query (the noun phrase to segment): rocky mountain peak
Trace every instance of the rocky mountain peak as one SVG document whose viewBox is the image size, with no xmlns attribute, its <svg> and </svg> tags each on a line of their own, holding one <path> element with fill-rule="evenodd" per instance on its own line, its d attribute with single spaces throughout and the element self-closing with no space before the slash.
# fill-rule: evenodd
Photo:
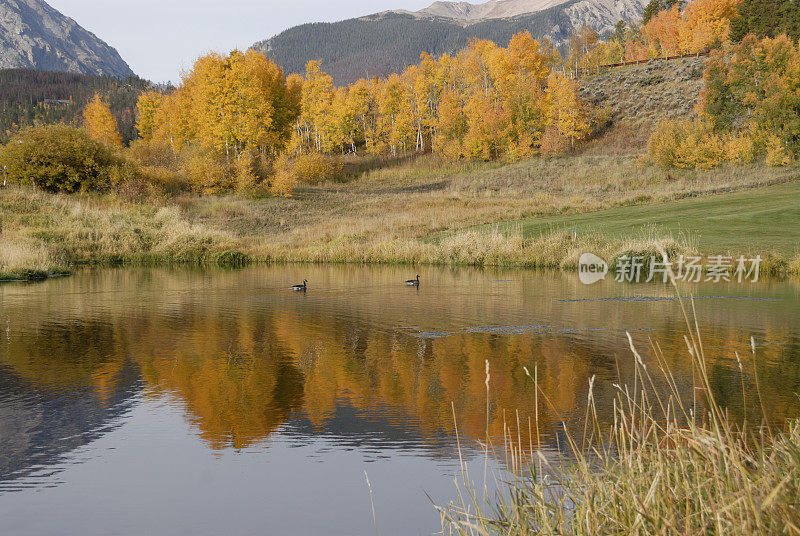
<svg viewBox="0 0 800 536">
<path fill-rule="evenodd" d="M 115 49 L 41 0 L 0 0 L 0 68 L 29 68 L 33 69 L 126 77 L 135 74 Z"/>
</svg>

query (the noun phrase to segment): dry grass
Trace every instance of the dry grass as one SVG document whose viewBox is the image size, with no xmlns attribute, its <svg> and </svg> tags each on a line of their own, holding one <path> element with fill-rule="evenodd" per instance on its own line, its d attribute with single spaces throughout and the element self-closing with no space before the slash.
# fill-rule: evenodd
<svg viewBox="0 0 800 536">
<path fill-rule="evenodd" d="M 587 154 L 637 154 L 645 149 L 650 134 L 657 123 L 664 119 L 691 118 L 695 116 L 694 108 L 703 85 L 702 74 L 706 58 L 700 57 L 667 61 L 655 60 L 642 64 L 612 69 L 597 75 L 584 76 L 581 80 L 581 96 L 598 108 L 606 111 L 614 127 L 599 143 L 591 141 L 584 150 Z"/>
<path fill-rule="evenodd" d="M 664 534 L 735 536 L 769 534 L 800 534 L 800 421 L 778 423 L 774 430 L 766 420 L 759 423 L 734 423 L 714 398 L 706 367 L 707 360 L 698 329 L 690 324 L 687 314 L 687 350 L 695 372 L 690 396 L 671 372 L 657 342 L 652 343 L 653 362 L 645 363 L 631 340 L 629 357 L 636 363 L 633 382 L 617 384 L 613 424 L 603 427 L 598 419 L 591 382 L 582 438 L 570 433 L 565 425 L 561 456 L 551 461 L 537 451 L 539 433 L 529 424 L 523 436 L 524 425 L 505 426 L 503 452 L 508 472 L 491 476 L 498 486 L 497 494 L 488 493 L 485 474 L 482 483 L 474 481 L 463 466 L 457 500 L 442 508 L 443 534 L 474 535 L 572 535 L 579 536 L 614 535 L 637 536 Z M 756 393 L 742 392 L 750 403 L 764 407 L 756 375 Z M 542 406 L 549 402 L 538 384 L 537 371 L 526 371 L 535 391 L 542 394 Z M 487 436 L 486 457 L 496 452 Z M 487 360 L 487 401 L 489 396 L 490 372 Z M 665 390 L 656 391 L 656 384 L 667 385 Z M 754 342 L 751 359 L 758 359 Z"/>
<path fill-rule="evenodd" d="M 58 267 L 49 250 L 43 246 L 19 241 L 4 241 L 0 242 L 0 279 L 36 279 L 64 272 L 67 270 Z"/>
<path fill-rule="evenodd" d="M 447 162 L 433 156 L 364 172 L 360 179 L 344 183 L 330 183 L 298 189 L 293 197 L 252 200 L 233 197 L 186 196 L 141 204 L 129 203 L 120 196 L 47 195 L 29 189 L 11 188 L 0 191 L 0 210 L 4 241 L 46 252 L 48 260 L 37 259 L 37 267 L 89 262 L 226 262 L 230 259 L 264 261 L 448 263 L 487 265 L 564 266 L 574 263 L 578 250 L 589 248 L 609 255 L 628 246 L 618 240 L 606 240 L 599 236 L 583 236 L 578 239 L 559 233 L 533 240 L 511 233 L 474 232 L 472 226 L 550 215 L 571 214 L 617 206 L 681 198 L 793 180 L 796 170 L 754 166 L 667 174 L 655 167 L 642 167 L 629 157 L 579 155 L 552 159 L 538 159 L 512 164 Z M 633 241 L 670 240 L 666 236 L 632 237 Z"/>
<path fill-rule="evenodd" d="M 111 197 L 52 195 L 25 188 L 6 188 L 0 195 L 0 217 L 2 221 L 2 246 L 0 250 L 0 270 L 5 278 L 33 278 L 64 271 L 63 266 L 78 263 L 156 262 L 225 262 L 238 257 L 235 253 L 236 239 L 229 233 L 187 221 L 177 206 L 145 206 L 125 203 Z"/>
</svg>

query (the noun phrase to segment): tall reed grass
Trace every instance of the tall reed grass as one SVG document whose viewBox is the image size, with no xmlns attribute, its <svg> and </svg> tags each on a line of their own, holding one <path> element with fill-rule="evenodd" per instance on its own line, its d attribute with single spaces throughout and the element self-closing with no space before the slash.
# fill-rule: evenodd
<svg viewBox="0 0 800 536">
<path fill-rule="evenodd" d="M 770 423 L 761 399 L 757 373 L 755 393 L 741 392 L 747 403 L 761 406 L 763 419 L 760 423 L 736 423 L 714 397 L 706 364 L 706 356 L 696 319 L 692 323 L 682 300 L 687 327 L 686 346 L 695 373 L 692 393 L 688 398 L 667 366 L 667 359 L 656 342 L 651 343 L 652 359 L 647 364 L 628 335 L 635 373 L 632 382 L 615 384 L 614 424 L 601 425 L 593 393 L 594 377 L 590 381 L 584 428 L 580 435 L 566 431 L 557 461 L 548 459 L 538 451 L 539 437 L 538 426 L 529 427 L 523 436 L 520 424 L 505 427 L 502 449 L 508 471 L 490 476 L 498 483 L 496 494 L 487 493 L 487 475 L 475 483 L 462 464 L 462 477 L 458 485 L 458 499 L 440 508 L 444 535 L 583 535 L 732 535 L 800 534 L 800 421 Z M 538 370 L 525 371 L 545 406 L 549 402 L 538 386 Z M 486 459 L 502 450 L 489 441 L 487 432 Z M 751 338 L 752 360 L 758 357 L 755 343 Z M 487 404 L 491 377 L 487 360 Z M 744 356 L 737 355 L 742 373 Z"/>
</svg>

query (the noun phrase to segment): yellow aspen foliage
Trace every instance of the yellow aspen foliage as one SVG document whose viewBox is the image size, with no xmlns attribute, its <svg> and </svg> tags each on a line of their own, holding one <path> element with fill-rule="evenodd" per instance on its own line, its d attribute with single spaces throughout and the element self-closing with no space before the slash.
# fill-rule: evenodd
<svg viewBox="0 0 800 536">
<path fill-rule="evenodd" d="M 534 40 L 528 31 L 513 36 L 506 48 L 487 40 L 474 40 L 454 56 L 445 54 L 437 59 L 423 53 L 418 64 L 384 78 L 363 79 L 344 87 L 337 87 L 318 61 L 308 61 L 304 75 L 285 76 L 282 70 L 257 51 L 210 54 L 200 57 L 173 92 L 164 96 L 149 91 L 139 98 L 137 126 L 144 144 L 171 148 L 175 160 L 196 192 L 213 193 L 235 190 L 247 196 L 268 188 L 274 195 L 289 195 L 296 181 L 313 182 L 335 179 L 341 174 L 340 156 L 353 153 L 398 157 L 431 151 L 452 159 L 517 160 L 539 153 L 546 132 L 553 132 L 559 143 L 573 145 L 588 134 L 591 121 L 589 106 L 579 98 L 577 83 L 552 71 L 562 59 L 553 46 Z M 602 48 L 595 32 L 585 29 L 576 45 L 596 63 L 605 55 L 622 55 L 621 41 L 614 48 Z"/>
<path fill-rule="evenodd" d="M 774 167 L 780 167 L 789 166 L 793 160 L 793 154 L 787 148 L 781 138 L 775 135 L 770 135 L 766 141 L 766 165 Z"/>
<path fill-rule="evenodd" d="M 707 62 L 704 74 L 704 84 L 697 111 L 719 131 L 734 132 L 733 136 L 751 137 L 757 155 L 765 154 L 768 165 L 789 165 L 794 159 L 800 137 L 800 115 L 796 112 L 800 106 L 800 47 L 787 36 L 760 39 L 753 35 L 748 35 L 738 44 L 723 51 L 715 52 Z M 735 133 L 746 120 L 747 126 L 741 134 Z M 739 162 L 739 158 L 730 159 Z"/>
<path fill-rule="evenodd" d="M 591 123 L 589 115 L 585 105 L 578 96 L 578 83 L 556 72 L 550 79 L 546 92 L 548 105 L 547 122 L 555 128 L 559 135 L 569 140 L 572 147 L 575 142 L 584 138 L 590 131 Z"/>
<path fill-rule="evenodd" d="M 391 74 L 381 85 L 378 104 L 380 116 L 380 129 L 392 156 L 406 153 L 410 149 L 413 129 L 411 113 L 410 87 L 398 74 Z"/>
<path fill-rule="evenodd" d="M 731 162 L 739 164 L 746 164 L 754 161 L 757 154 L 757 147 L 752 135 L 748 130 L 743 132 L 737 132 L 730 135 L 725 145 L 726 159 Z"/>
<path fill-rule="evenodd" d="M 86 106 L 83 113 L 84 123 L 84 127 L 91 138 L 102 143 L 108 147 L 113 148 L 122 148 L 122 139 L 119 133 L 117 121 L 113 116 L 108 105 L 101 97 L 99 93 L 95 93 L 94 97 Z"/>
<path fill-rule="evenodd" d="M 152 139 L 155 129 L 155 118 L 158 111 L 164 102 L 164 98 L 162 94 L 156 91 L 150 90 L 142 93 L 137 100 L 136 112 L 137 116 L 136 128 L 140 138 L 148 141 Z"/>
<path fill-rule="evenodd" d="M 499 159 L 514 160 L 531 156 L 538 152 L 544 132 L 551 123 L 572 144 L 585 136 L 589 127 L 588 106 L 577 96 L 577 85 L 561 80 L 560 87 L 548 90 L 554 67 L 561 58 L 556 50 L 532 38 L 528 31 L 513 36 L 507 47 L 501 47 L 490 41 L 474 39 L 455 56 L 445 54 L 437 59 L 422 53 L 419 63 L 382 79 L 360 80 L 346 87 L 336 88 L 317 60 L 308 62 L 304 77 L 290 77 L 288 84 L 300 95 L 300 112 L 293 124 L 289 150 L 296 156 L 314 153 L 336 155 L 364 153 L 397 157 L 414 153 L 433 151 L 449 158 Z M 587 30 L 584 41 L 586 50 L 596 48 L 598 37 Z M 558 112 L 547 104 L 552 100 L 557 100 Z"/>
<path fill-rule="evenodd" d="M 256 164 L 255 159 L 250 151 L 245 151 L 239 155 L 235 162 L 235 175 L 234 180 L 235 184 L 234 188 L 238 194 L 244 197 L 254 198 L 259 197 L 259 178 L 255 170 Z"/>
<path fill-rule="evenodd" d="M 671 167 L 693 169 L 710 169 L 722 165 L 726 158 L 725 145 L 720 137 L 713 130 L 710 124 L 700 119 L 692 120 L 667 120 L 660 123 L 649 139 L 648 148 L 651 159 L 657 164 L 666 168 Z"/>
<path fill-rule="evenodd" d="M 596 70 L 599 69 L 597 49 L 600 45 L 599 37 L 596 31 L 589 27 L 584 25 L 576 32 L 570 36 L 568 43 L 568 56 L 569 60 L 566 64 L 573 75 L 577 75 L 578 71 Z"/>
<path fill-rule="evenodd" d="M 154 137 L 169 140 L 175 151 L 182 151 L 195 142 L 230 161 L 245 151 L 261 154 L 278 154 L 288 144 L 300 105 L 296 87 L 290 87 L 282 70 L 262 54 L 251 50 L 245 53 L 234 51 L 225 56 L 214 53 L 201 57 L 184 77 L 179 87 L 166 98 L 154 117 Z"/>
<path fill-rule="evenodd" d="M 188 147 L 190 141 L 196 137 L 195 122 L 190 113 L 190 97 L 185 91 L 176 91 L 164 98 L 162 104 L 154 115 L 153 139 L 168 141 L 175 154 Z"/>
<path fill-rule="evenodd" d="M 363 144 L 365 151 L 369 154 L 377 154 L 377 104 L 374 89 L 376 84 L 361 78 L 348 88 L 346 105 L 349 115 L 354 122 L 354 132 L 352 137 Z"/>
<path fill-rule="evenodd" d="M 301 123 L 301 152 L 320 151 L 330 146 L 330 140 L 326 138 L 329 132 L 327 125 L 330 118 L 334 94 L 333 82 L 331 77 L 320 69 L 319 61 L 309 61 L 306 67 L 306 75 L 302 86 L 301 107 L 300 119 Z"/>
<path fill-rule="evenodd" d="M 284 197 L 290 197 L 297 183 L 297 178 L 289 157 L 285 154 L 281 154 L 276 159 L 273 168 L 274 168 L 272 178 L 270 182 L 270 192 L 274 195 Z"/>
<path fill-rule="evenodd" d="M 651 44 L 655 57 L 665 57 L 677 55 L 684 51 L 681 46 L 682 18 L 681 12 L 679 6 L 675 5 L 671 9 L 662 11 L 652 18 L 647 24 L 642 27 L 641 32 L 647 42 Z"/>
<path fill-rule="evenodd" d="M 731 19 L 738 16 L 737 9 L 742 0 L 692 0 L 682 11 L 678 4 L 658 13 L 640 28 L 638 35 L 626 42 L 626 57 L 630 61 L 684 54 L 690 54 L 721 46 L 729 41 L 731 24 Z"/>
<path fill-rule="evenodd" d="M 458 159 L 464 157 L 464 140 L 468 127 L 466 118 L 461 101 L 455 93 L 448 91 L 443 93 L 438 109 L 438 119 L 435 135 L 433 139 L 433 151 L 441 154 L 450 159 Z"/>
<path fill-rule="evenodd" d="M 311 184 L 319 183 L 328 180 L 333 180 L 338 178 L 342 171 L 342 165 L 340 160 L 334 156 L 325 155 L 318 153 L 311 153 L 298 156 L 294 162 L 294 172 L 298 180 Z"/>
<path fill-rule="evenodd" d="M 694 0 L 685 8 L 680 27 L 680 49 L 686 53 L 695 53 L 715 46 L 719 46 L 729 40 L 731 23 L 731 19 L 737 16 L 737 9 L 742 0 Z"/>
<path fill-rule="evenodd" d="M 212 195 L 231 190 L 235 185 L 235 178 L 231 173 L 230 167 L 226 163 L 213 158 L 205 149 L 197 149 L 186 153 L 182 159 L 181 172 L 185 177 L 194 191 L 204 195 Z"/>
</svg>

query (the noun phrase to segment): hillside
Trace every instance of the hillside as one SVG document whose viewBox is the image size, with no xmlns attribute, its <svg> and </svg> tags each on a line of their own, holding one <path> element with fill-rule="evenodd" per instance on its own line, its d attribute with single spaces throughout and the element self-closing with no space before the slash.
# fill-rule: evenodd
<svg viewBox="0 0 800 536">
<path fill-rule="evenodd" d="M 0 4 L 0 69 L 21 68 L 112 76 L 123 78 L 134 74 L 116 50 L 88 31 L 41 0 L 3 0 Z"/>
<path fill-rule="evenodd" d="M 589 144 L 587 151 L 604 153 L 635 152 L 643 150 L 649 136 L 659 121 L 665 118 L 690 118 L 695 115 L 694 108 L 703 84 L 702 75 L 706 58 L 701 56 L 670 60 L 652 60 L 645 63 L 605 70 L 601 74 L 587 75 L 580 79 L 580 96 L 595 106 L 608 112 L 612 128 L 604 137 Z"/>
<path fill-rule="evenodd" d="M 123 140 L 127 142 L 135 138 L 135 105 L 140 92 L 150 87 L 150 83 L 135 77 L 120 80 L 114 77 L 20 69 L 0 70 L 0 143 L 4 143 L 21 127 L 33 124 L 63 122 L 73 124 L 80 124 L 83 108 L 97 90 L 108 102 L 118 122 Z"/>
<path fill-rule="evenodd" d="M 559 4 L 536 12 L 503 18 L 461 19 L 436 15 L 426 12 L 388 12 L 332 23 L 317 23 L 301 25 L 289 29 L 270 39 L 256 43 L 252 48 L 266 53 L 288 72 L 303 73 L 307 61 L 312 59 L 321 60 L 323 69 L 331 75 L 337 84 L 350 83 L 360 78 L 385 75 L 403 70 L 406 66 L 417 62 L 422 51 L 436 56 L 446 53 L 453 54 L 465 46 L 472 37 L 491 40 L 505 46 L 515 33 L 528 29 L 535 37 L 548 39 L 557 46 L 563 46 L 571 33 L 584 25 L 590 26 L 602 35 L 609 35 L 620 19 L 631 21 L 638 19 L 645 5 L 645 0 L 567 0 Z M 548 2 L 540 0 L 526 0 L 530 4 L 545 6 Z M 444 9 L 438 3 L 431 7 L 437 14 Z"/>
</svg>

